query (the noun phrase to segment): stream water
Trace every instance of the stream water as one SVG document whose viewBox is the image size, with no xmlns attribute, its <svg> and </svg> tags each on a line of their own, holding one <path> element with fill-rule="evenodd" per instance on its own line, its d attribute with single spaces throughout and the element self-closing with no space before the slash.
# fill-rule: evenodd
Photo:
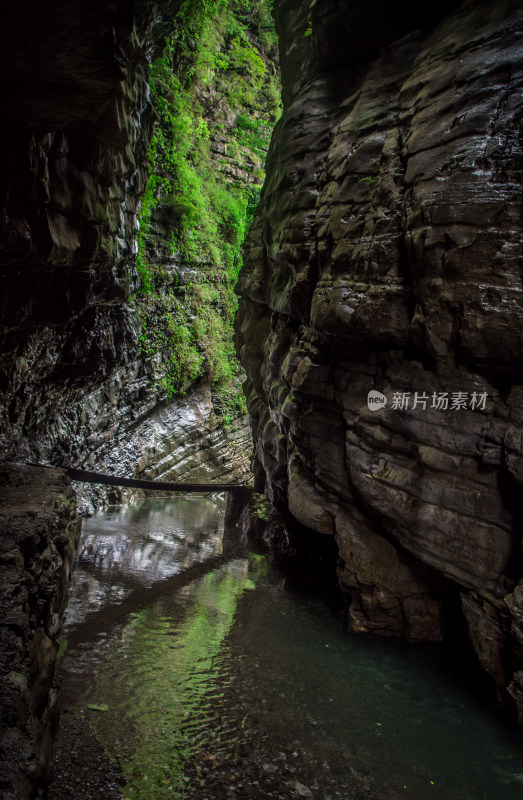
<svg viewBox="0 0 523 800">
<path fill-rule="evenodd" d="M 397 800 L 521 800 L 523 793 L 523 739 L 452 672 L 438 653 L 385 641 L 360 639 L 347 633 L 325 604 L 296 592 L 265 556 L 245 550 L 234 532 L 224 532 L 225 501 L 219 497 L 149 501 L 141 506 L 96 516 L 85 522 L 66 621 L 67 651 L 62 665 L 64 706 L 84 717 L 109 753 L 120 760 L 127 783 L 122 794 L 134 800 L 241 798 L 313 798 L 317 800 Z"/>
</svg>

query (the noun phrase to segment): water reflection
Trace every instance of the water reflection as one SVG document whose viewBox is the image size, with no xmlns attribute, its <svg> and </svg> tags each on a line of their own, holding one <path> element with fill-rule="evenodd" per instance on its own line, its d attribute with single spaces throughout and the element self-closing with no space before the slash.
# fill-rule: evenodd
<svg viewBox="0 0 523 800">
<path fill-rule="evenodd" d="M 133 616 L 120 634 L 120 646 L 107 657 L 101 677 L 96 686 L 96 702 L 109 704 L 110 710 L 98 724 L 101 735 L 110 742 L 119 741 L 119 753 L 125 756 L 127 773 L 132 783 L 127 793 L 130 797 L 143 798 L 154 784 L 154 798 L 172 797 L 173 788 L 183 786 L 183 763 L 201 750 L 213 749 L 216 755 L 230 750 L 237 738 L 237 722 L 223 712 L 224 693 L 231 681 L 223 655 L 228 650 L 224 641 L 233 623 L 238 599 L 244 591 L 254 589 L 257 571 L 265 564 L 257 564 L 252 556 L 250 561 L 245 559 L 231 561 L 173 595 L 162 599 Z"/>
<path fill-rule="evenodd" d="M 222 547 L 225 500 L 207 497 L 183 498 L 174 503 L 157 500 L 92 517 L 83 523 L 81 545 L 75 570 L 74 585 L 67 611 L 68 625 L 76 625 L 88 615 L 111 603 L 120 601 L 138 586 L 149 587 L 159 581 L 181 572 L 192 565 L 221 554 Z"/>
<path fill-rule="evenodd" d="M 294 594 L 264 557 L 243 551 L 232 535 L 223 530 L 224 501 L 205 498 L 157 503 L 92 519 L 86 525 L 68 618 L 69 652 L 64 662 L 66 702 L 91 714 L 91 723 L 109 751 L 121 758 L 129 782 L 124 795 L 135 800 L 218 797 L 218 777 L 231 797 L 311 797 L 321 800 L 364 798 L 376 800 L 422 800 L 520 800 L 522 788 L 523 764 L 521 735 L 497 719 L 451 674 L 437 654 L 388 642 L 363 640 L 348 635 L 321 604 Z M 88 712 L 88 705 L 109 706 L 105 713 Z"/>
</svg>

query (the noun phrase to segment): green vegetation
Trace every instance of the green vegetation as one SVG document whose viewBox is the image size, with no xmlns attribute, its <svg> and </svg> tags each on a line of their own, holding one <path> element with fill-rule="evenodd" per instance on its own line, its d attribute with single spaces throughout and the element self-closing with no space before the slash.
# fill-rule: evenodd
<svg viewBox="0 0 523 800">
<path fill-rule="evenodd" d="M 274 124 L 280 112 L 279 80 L 275 62 L 278 47 L 268 0 L 185 0 L 175 20 L 174 29 L 160 57 L 152 63 L 150 76 L 151 98 L 157 116 L 149 153 L 150 172 L 141 207 L 136 265 L 139 279 L 132 303 L 141 325 L 141 347 L 153 366 L 157 390 L 168 400 L 184 394 L 196 380 L 206 377 L 216 393 L 221 394 L 227 415 L 237 414 L 244 401 L 236 381 L 240 370 L 232 343 L 232 326 L 237 305 L 234 288 L 242 261 L 242 245 L 254 213 L 264 177 L 264 162 Z"/>
<path fill-rule="evenodd" d="M 199 765 L 210 751 L 222 757 L 228 755 L 233 746 L 229 736 L 215 737 L 217 721 L 198 726 L 198 718 L 207 714 L 218 693 L 224 692 L 216 662 L 224 653 L 224 644 L 234 622 L 239 600 L 245 592 L 254 590 L 267 571 L 267 562 L 264 556 L 249 554 L 248 559 L 227 564 L 190 584 L 186 591 L 164 598 L 132 615 L 123 630 L 121 640 L 105 661 L 101 679 L 96 682 L 93 689 L 97 702 L 89 703 L 88 708 L 106 709 L 107 713 L 94 715 L 90 721 L 100 739 L 114 744 L 124 766 L 126 779 L 125 796 L 129 800 L 182 800 L 184 793 L 184 771 L 187 765 Z M 240 719 L 230 724 L 233 731 L 239 730 Z"/>
<path fill-rule="evenodd" d="M 252 515 L 263 521 L 268 521 L 267 501 L 265 495 L 257 493 L 253 493 L 250 506 Z"/>
</svg>

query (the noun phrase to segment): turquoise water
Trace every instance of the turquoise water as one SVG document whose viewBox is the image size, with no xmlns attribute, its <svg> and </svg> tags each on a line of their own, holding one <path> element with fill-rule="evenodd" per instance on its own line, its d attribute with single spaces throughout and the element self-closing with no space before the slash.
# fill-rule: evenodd
<svg viewBox="0 0 523 800">
<path fill-rule="evenodd" d="M 128 782 L 123 795 L 134 800 L 174 798 L 215 798 L 222 781 L 224 797 L 312 797 L 316 800 L 373 798 L 377 800 L 520 800 L 523 796 L 523 741 L 520 732 L 504 722 L 450 671 L 437 653 L 385 641 L 360 639 L 347 633 L 325 605 L 294 591 L 266 557 L 245 550 L 234 533 L 223 532 L 224 500 L 192 497 L 152 503 L 91 518 L 85 525 L 67 620 L 68 651 L 63 664 L 65 704 L 82 711 L 111 754 L 119 757 Z"/>
</svg>

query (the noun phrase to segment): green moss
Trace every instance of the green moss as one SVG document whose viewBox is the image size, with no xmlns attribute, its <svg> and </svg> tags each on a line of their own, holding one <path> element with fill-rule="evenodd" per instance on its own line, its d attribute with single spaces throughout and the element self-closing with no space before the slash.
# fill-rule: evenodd
<svg viewBox="0 0 523 800">
<path fill-rule="evenodd" d="M 141 349 L 152 361 L 158 391 L 170 399 L 184 394 L 193 382 L 205 376 L 212 383 L 214 391 L 231 392 L 240 370 L 232 343 L 232 326 L 237 304 L 234 288 L 242 261 L 242 245 L 256 208 L 264 176 L 264 162 L 273 126 L 280 112 L 278 76 L 273 61 L 277 44 L 268 1 L 208 0 L 184 1 L 162 55 L 151 65 L 150 84 L 156 122 L 149 152 L 149 177 L 141 206 L 136 264 L 138 281 L 132 302 L 141 324 Z M 163 239 L 170 241 L 170 257 L 191 280 L 174 284 L 156 250 L 160 219 Z"/>
<path fill-rule="evenodd" d="M 264 495 L 257 493 L 253 493 L 250 506 L 252 515 L 257 518 L 263 521 L 268 521 L 267 501 Z"/>
</svg>

